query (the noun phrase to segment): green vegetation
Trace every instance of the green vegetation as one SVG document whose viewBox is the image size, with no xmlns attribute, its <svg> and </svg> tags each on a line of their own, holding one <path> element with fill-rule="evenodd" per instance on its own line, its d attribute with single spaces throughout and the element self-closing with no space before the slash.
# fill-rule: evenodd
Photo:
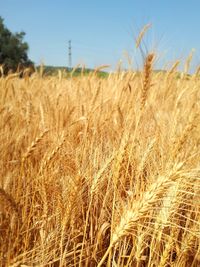
<svg viewBox="0 0 200 267">
<path fill-rule="evenodd" d="M 46 76 L 56 76 L 60 70 L 62 72 L 64 77 L 72 77 L 70 76 L 76 77 L 82 75 L 86 76 L 92 73 L 94 73 L 95 70 L 94 69 L 84 68 L 86 69 L 80 68 L 69 69 L 68 67 L 62 66 L 58 66 L 44 65 L 46 66 L 42 66 L 43 69 L 43 74 Z M 97 73 L 98 77 L 103 78 L 104 78 L 108 77 L 108 73 L 104 71 L 97 71 Z M 41 68 L 41 66 L 37 66 L 36 68 L 39 72 L 40 67 Z"/>
<path fill-rule="evenodd" d="M 16 71 L 17 69 L 21 69 L 25 67 L 28 67 L 33 66 L 33 62 L 29 59 L 27 53 L 29 48 L 27 42 L 24 42 L 23 39 L 25 35 L 25 32 L 13 33 L 4 25 L 4 21 L 0 16 L 0 65 L 3 65 L 4 72 L 5 74 L 9 72 L 10 71 Z"/>
</svg>

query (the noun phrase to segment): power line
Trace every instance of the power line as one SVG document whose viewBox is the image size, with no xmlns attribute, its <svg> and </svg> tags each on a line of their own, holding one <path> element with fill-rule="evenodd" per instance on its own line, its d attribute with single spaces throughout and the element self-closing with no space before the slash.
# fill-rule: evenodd
<svg viewBox="0 0 200 267">
<path fill-rule="evenodd" d="M 68 66 L 71 70 L 72 68 L 72 53 L 71 40 L 69 40 L 68 43 Z"/>
</svg>

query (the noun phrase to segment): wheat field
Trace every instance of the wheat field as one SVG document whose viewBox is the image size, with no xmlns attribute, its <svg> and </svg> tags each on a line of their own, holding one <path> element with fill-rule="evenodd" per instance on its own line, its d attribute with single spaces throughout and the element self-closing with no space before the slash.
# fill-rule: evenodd
<svg viewBox="0 0 200 267">
<path fill-rule="evenodd" d="M 41 72 L 20 78 L 18 73 L 0 78 L 0 256 L 1 266 L 23 267 L 32 266 L 114 266 L 126 266 L 141 267 L 166 266 L 195 267 L 200 266 L 200 115 L 200 85 L 199 70 L 188 76 L 188 63 L 183 73 L 177 73 L 178 62 L 174 63 L 166 72 L 153 72 L 154 54 L 150 53 L 145 58 L 143 72 L 132 71 L 110 73 L 107 78 L 99 78 L 96 72 L 66 79 L 60 71 L 56 77 L 43 76 Z"/>
</svg>

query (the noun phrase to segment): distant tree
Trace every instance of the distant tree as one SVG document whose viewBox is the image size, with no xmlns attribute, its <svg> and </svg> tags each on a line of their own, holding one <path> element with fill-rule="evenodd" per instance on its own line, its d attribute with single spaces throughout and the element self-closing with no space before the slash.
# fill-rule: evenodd
<svg viewBox="0 0 200 267">
<path fill-rule="evenodd" d="M 33 66 L 33 62 L 29 59 L 27 53 L 29 48 L 27 42 L 22 41 L 26 33 L 22 32 L 18 33 L 13 33 L 4 25 L 4 21 L 2 17 L 0 17 L 0 65 L 3 65 L 4 71 L 6 74 L 10 71 L 15 71 L 18 69 L 16 68 L 21 68 Z"/>
</svg>

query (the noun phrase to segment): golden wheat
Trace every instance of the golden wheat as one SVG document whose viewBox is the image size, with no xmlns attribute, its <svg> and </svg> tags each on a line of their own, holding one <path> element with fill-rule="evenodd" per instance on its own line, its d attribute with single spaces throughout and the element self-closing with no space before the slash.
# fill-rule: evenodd
<svg viewBox="0 0 200 267">
<path fill-rule="evenodd" d="M 88 75 L 74 76 L 75 67 L 67 78 L 64 72 L 59 71 L 57 77 L 44 76 L 43 66 L 29 78 L 26 70 L 23 77 L 19 79 L 19 73 L 0 78 L 0 148 L 1 154 L 0 167 L 0 266 L 137 266 L 155 266 L 198 267 L 200 263 L 199 249 L 200 243 L 200 177 L 199 159 L 200 155 L 199 119 L 200 107 L 199 103 L 200 95 L 199 91 L 200 81 L 198 68 L 194 75 L 188 75 L 191 55 L 186 62 L 185 69 L 182 75 L 178 75 L 177 68 L 180 62 L 176 61 L 169 71 L 156 73 L 153 69 L 155 54 L 150 52 L 144 61 L 144 67 L 142 72 L 133 71 L 110 73 L 107 78 L 101 78 L 96 74 L 107 65 L 101 66 Z M 138 38 L 137 47 L 149 26 L 147 25 Z M 0 70 L 3 75 L 2 66 Z"/>
</svg>

